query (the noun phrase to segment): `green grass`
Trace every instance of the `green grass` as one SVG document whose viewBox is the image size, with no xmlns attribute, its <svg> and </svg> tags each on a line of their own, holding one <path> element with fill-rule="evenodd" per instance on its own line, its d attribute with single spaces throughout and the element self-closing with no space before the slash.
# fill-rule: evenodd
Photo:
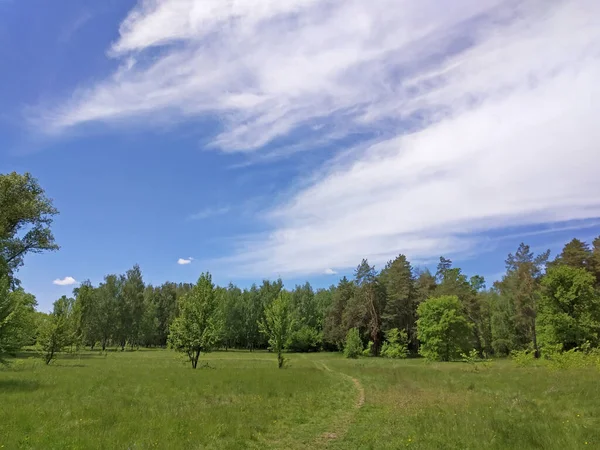
<svg viewBox="0 0 600 450">
<path fill-rule="evenodd" d="M 430 364 L 422 360 L 389 361 L 381 359 L 346 360 L 335 354 L 288 355 L 292 366 L 283 370 L 277 370 L 275 356 L 264 352 L 218 352 L 200 357 L 210 367 L 193 370 L 175 353 L 161 350 L 111 353 L 106 357 L 97 352 L 86 352 L 74 357 L 63 355 L 48 367 L 39 359 L 23 356 L 0 370 L 0 446 L 6 449 L 163 448 L 360 448 L 553 449 L 600 448 L 600 372 L 595 369 L 573 369 L 566 371 L 551 371 L 543 367 L 517 368 L 509 361 L 497 361 L 475 373 L 470 365 L 460 363 Z M 364 390 L 364 404 L 358 405 L 360 387 Z"/>
</svg>

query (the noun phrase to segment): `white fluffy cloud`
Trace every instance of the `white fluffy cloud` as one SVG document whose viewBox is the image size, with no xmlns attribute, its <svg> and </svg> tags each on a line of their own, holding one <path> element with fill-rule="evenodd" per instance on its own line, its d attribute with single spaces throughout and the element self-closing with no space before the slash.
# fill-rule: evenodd
<svg viewBox="0 0 600 450">
<path fill-rule="evenodd" d="M 182 265 L 187 265 L 192 263 L 193 259 L 194 258 L 190 257 L 186 259 L 184 258 L 179 258 L 177 262 L 177 264 Z"/>
<path fill-rule="evenodd" d="M 344 157 L 338 157 L 297 186 L 283 202 L 274 205 L 266 216 L 271 232 L 249 238 L 228 261 L 244 273 L 322 273 L 330 267 L 343 268 L 355 266 L 363 256 L 378 264 L 401 251 L 421 260 L 447 252 L 469 252 L 477 243 L 472 234 L 505 227 L 600 217 L 600 176 L 600 127 L 596 124 L 600 109 L 600 4 L 595 0 L 456 0 L 450 8 L 444 0 L 286 0 L 237 1 L 233 0 L 145 0 L 128 15 L 109 54 L 123 63 L 113 76 L 93 86 L 80 88 L 67 103 L 43 116 L 51 131 L 59 131 L 90 121 L 121 122 L 126 118 L 188 119 L 216 114 L 224 125 L 213 144 L 224 151 L 255 151 L 273 140 L 300 131 L 303 146 L 362 132 L 370 139 Z"/>
<path fill-rule="evenodd" d="M 329 275 L 334 275 L 338 273 L 334 270 L 330 268 L 326 268 L 328 269 L 325 269 L 324 274 Z"/>
<path fill-rule="evenodd" d="M 72 285 L 77 283 L 77 282 L 73 277 L 69 276 L 66 277 L 62 279 L 55 279 L 53 282 L 53 284 L 61 286 L 67 286 Z"/>
</svg>

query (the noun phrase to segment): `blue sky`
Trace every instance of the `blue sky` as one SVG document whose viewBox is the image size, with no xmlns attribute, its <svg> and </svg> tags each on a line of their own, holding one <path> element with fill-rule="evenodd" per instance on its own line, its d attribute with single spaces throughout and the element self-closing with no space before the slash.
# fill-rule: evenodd
<svg viewBox="0 0 600 450">
<path fill-rule="evenodd" d="M 334 283 L 366 257 L 378 267 L 402 251 L 417 265 L 434 267 L 440 254 L 449 257 L 470 274 L 481 273 L 490 281 L 502 274 L 505 256 L 524 240 L 536 251 L 552 248 L 554 254 L 573 236 L 589 241 L 600 233 L 599 127 L 600 31 L 600 4 L 591 0 L 534 1 L 458 0 L 450 8 L 441 0 L 342 0 L 236 1 L 230 0 L 65 1 L 61 2 L 0 0 L 0 172 L 29 171 L 37 177 L 60 211 L 53 228 L 61 251 L 28 257 L 19 274 L 25 288 L 36 295 L 42 310 L 77 284 L 55 285 L 53 280 L 100 281 L 106 273 L 121 273 L 139 262 L 147 282 L 194 281 L 201 271 L 210 270 L 218 283 L 236 282 L 241 285 L 280 275 L 288 287 L 308 279 L 317 287 Z"/>
</svg>

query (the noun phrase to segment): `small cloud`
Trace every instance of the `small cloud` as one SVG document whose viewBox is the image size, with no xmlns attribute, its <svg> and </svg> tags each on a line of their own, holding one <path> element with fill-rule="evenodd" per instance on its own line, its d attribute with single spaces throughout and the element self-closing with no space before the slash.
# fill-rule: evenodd
<svg viewBox="0 0 600 450">
<path fill-rule="evenodd" d="M 61 286 L 67 286 L 72 285 L 77 283 L 77 282 L 73 277 L 69 276 L 66 277 L 62 279 L 55 279 L 53 282 L 53 284 Z"/>
<path fill-rule="evenodd" d="M 190 215 L 189 218 L 191 220 L 202 220 L 210 217 L 217 216 L 225 214 L 230 211 L 230 207 L 222 207 L 218 208 L 207 208 L 195 214 Z"/>
<path fill-rule="evenodd" d="M 330 268 L 327 268 L 324 272 L 324 274 L 329 275 L 334 275 L 338 273 L 334 270 Z"/>
<path fill-rule="evenodd" d="M 193 259 L 194 258 L 190 257 L 186 259 L 182 258 L 179 258 L 177 262 L 177 264 L 182 265 L 187 265 L 192 263 Z"/>
</svg>

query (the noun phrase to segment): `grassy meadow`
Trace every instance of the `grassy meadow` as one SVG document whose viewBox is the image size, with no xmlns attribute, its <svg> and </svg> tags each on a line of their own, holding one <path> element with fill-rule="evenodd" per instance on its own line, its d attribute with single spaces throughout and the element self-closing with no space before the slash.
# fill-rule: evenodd
<svg viewBox="0 0 600 450">
<path fill-rule="evenodd" d="M 143 350 L 131 352 L 83 352 L 79 355 L 62 355 L 49 366 L 26 352 L 0 370 L 0 449 L 88 449 L 212 448 L 227 449 L 250 448 L 316 448 L 513 449 L 555 449 L 600 448 L 600 372 L 596 369 L 551 370 L 546 367 L 517 367 L 509 360 L 474 365 L 463 363 L 429 363 L 424 360 L 346 359 L 335 353 L 289 354 L 290 367 L 278 371 L 275 355 L 264 352 L 218 352 L 202 356 L 196 371 L 178 354 L 164 350 Z"/>
</svg>

